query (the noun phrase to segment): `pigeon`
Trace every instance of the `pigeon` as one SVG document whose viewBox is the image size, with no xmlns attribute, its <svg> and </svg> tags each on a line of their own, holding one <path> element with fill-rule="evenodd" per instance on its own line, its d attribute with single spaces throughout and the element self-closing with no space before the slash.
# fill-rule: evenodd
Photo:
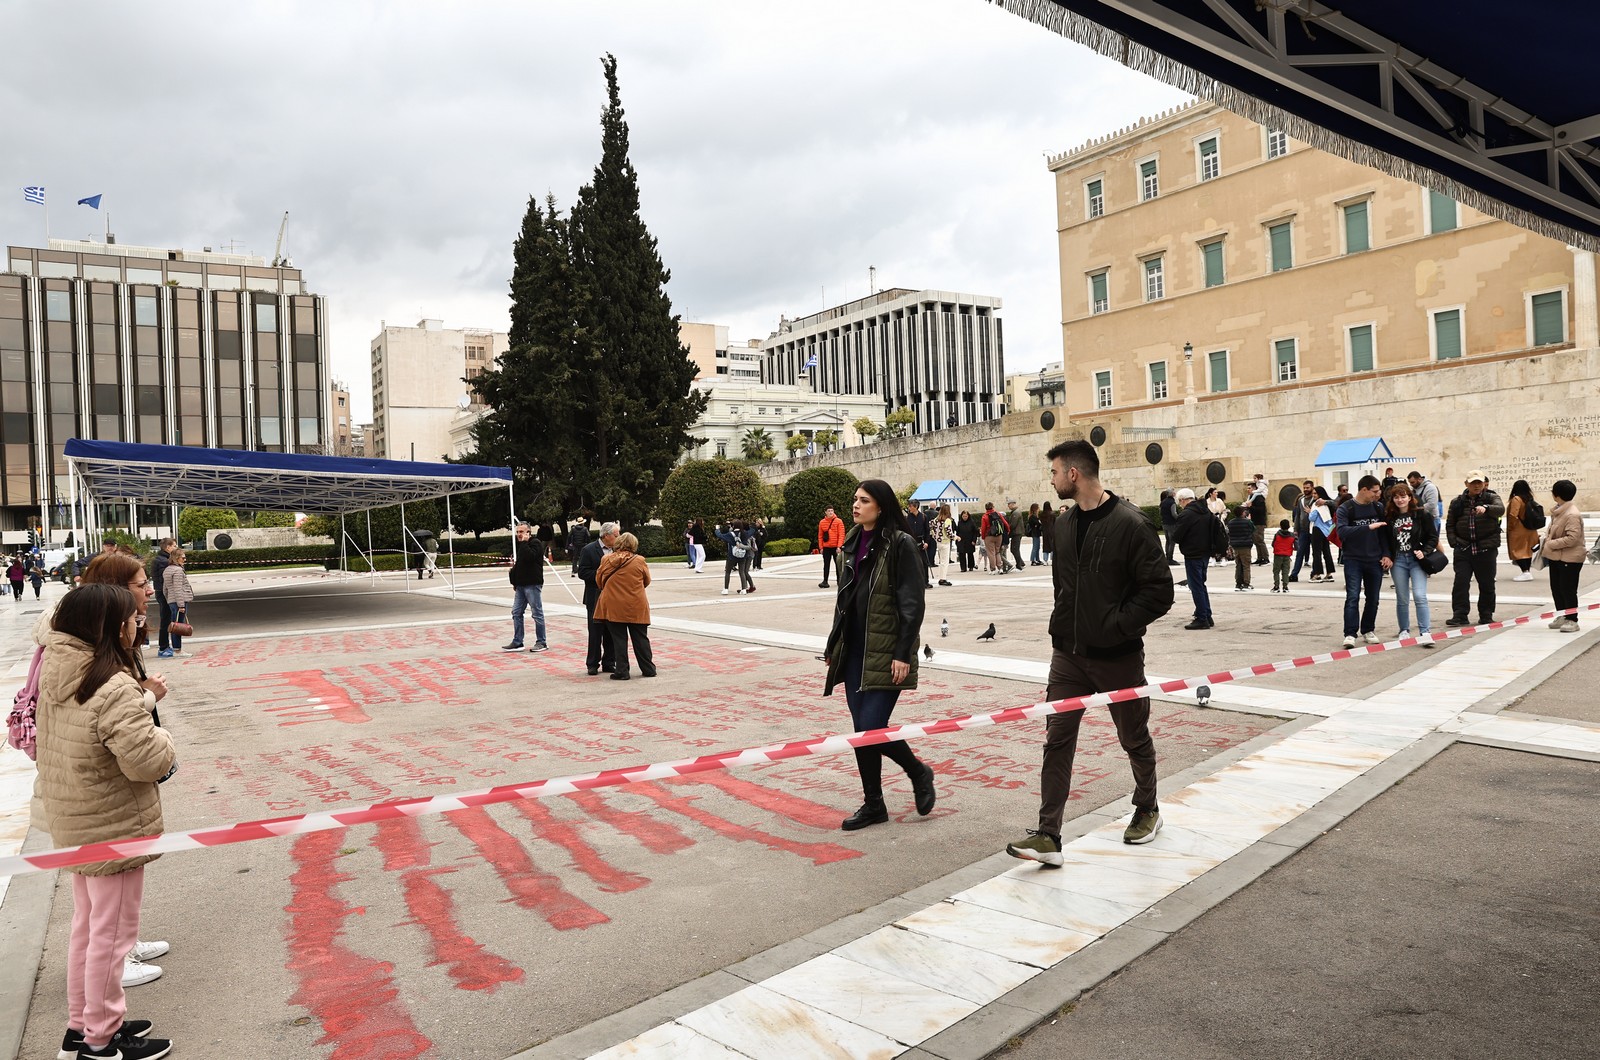
<svg viewBox="0 0 1600 1060">
<path fill-rule="evenodd" d="M 986 630 L 976 638 L 979 641 L 991 641 L 995 639 L 996 633 L 995 625 L 991 622 Z"/>
<path fill-rule="evenodd" d="M 925 658 L 931 660 L 934 655 L 934 651 L 930 646 L 925 644 L 923 650 Z"/>
</svg>

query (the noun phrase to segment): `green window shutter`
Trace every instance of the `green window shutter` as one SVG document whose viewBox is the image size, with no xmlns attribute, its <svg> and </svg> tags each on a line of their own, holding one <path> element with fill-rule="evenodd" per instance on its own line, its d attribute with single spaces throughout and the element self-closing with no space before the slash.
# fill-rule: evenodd
<svg viewBox="0 0 1600 1060">
<path fill-rule="evenodd" d="M 1370 246 L 1368 227 L 1368 206 L 1366 202 L 1348 205 L 1344 209 L 1346 252 L 1351 253 L 1368 250 Z"/>
<path fill-rule="evenodd" d="M 1560 343 L 1565 340 L 1565 318 L 1563 292 L 1556 291 L 1532 296 L 1531 305 L 1533 321 L 1533 342 L 1535 346 Z"/>
<path fill-rule="evenodd" d="M 1156 171 L 1156 162 L 1152 161 L 1148 161 L 1141 164 L 1140 170 L 1141 174 L 1141 178 L 1149 177 L 1155 175 Z"/>
<path fill-rule="evenodd" d="M 1434 314 L 1437 360 L 1459 359 L 1462 354 L 1462 341 L 1459 310 L 1449 310 Z"/>
<path fill-rule="evenodd" d="M 1279 271 L 1290 268 L 1293 264 L 1292 257 L 1291 224 L 1286 222 L 1269 228 L 1270 250 L 1271 254 L 1270 271 Z"/>
<path fill-rule="evenodd" d="M 1289 382 L 1298 379 L 1298 370 L 1295 339 L 1281 339 L 1274 342 L 1275 354 L 1275 379 L 1279 382 Z"/>
<path fill-rule="evenodd" d="M 1224 281 L 1223 252 L 1223 241 L 1218 241 L 1203 245 L 1203 251 L 1205 278 L 1205 287 L 1211 287 L 1221 285 Z"/>
<path fill-rule="evenodd" d="M 1433 234 L 1453 230 L 1458 226 L 1457 203 L 1450 197 L 1430 190 L 1429 194 L 1430 228 Z"/>
<path fill-rule="evenodd" d="M 1351 361 L 1351 371 L 1356 372 L 1368 372 L 1374 369 L 1372 325 L 1363 325 L 1350 329 L 1349 334 Z"/>
<path fill-rule="evenodd" d="M 1150 365 L 1151 380 L 1153 384 L 1164 384 L 1167 380 L 1167 367 L 1165 363 L 1155 363 Z"/>
<path fill-rule="evenodd" d="M 1223 351 L 1209 353 L 1210 381 L 1210 389 L 1214 394 L 1228 391 L 1227 372 L 1227 353 Z"/>
<path fill-rule="evenodd" d="M 1213 179 L 1220 175 L 1220 165 L 1218 155 L 1218 142 L 1214 137 L 1203 142 L 1199 145 L 1200 155 L 1200 179 L 1204 181 Z"/>
<path fill-rule="evenodd" d="M 1087 187 L 1088 202 L 1087 215 L 1092 218 L 1102 216 L 1104 208 L 1103 189 L 1102 180 L 1090 181 Z"/>
<path fill-rule="evenodd" d="M 1109 388 L 1111 377 L 1110 372 L 1096 372 L 1096 385 L 1097 389 Z"/>
<path fill-rule="evenodd" d="M 1107 273 L 1101 272 L 1091 276 L 1092 299 L 1097 307 L 1108 302 L 1107 289 Z M 1093 311 L 1102 311 L 1097 308 Z"/>
</svg>

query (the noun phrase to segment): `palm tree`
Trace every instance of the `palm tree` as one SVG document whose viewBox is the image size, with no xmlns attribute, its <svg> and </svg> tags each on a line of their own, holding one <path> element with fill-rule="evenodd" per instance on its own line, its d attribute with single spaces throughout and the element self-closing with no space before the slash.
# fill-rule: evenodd
<svg viewBox="0 0 1600 1060">
<path fill-rule="evenodd" d="M 747 459 L 756 460 L 768 460 L 775 456 L 776 450 L 771 438 L 764 428 L 757 427 L 747 430 L 743 436 L 741 444 L 744 455 Z"/>
</svg>

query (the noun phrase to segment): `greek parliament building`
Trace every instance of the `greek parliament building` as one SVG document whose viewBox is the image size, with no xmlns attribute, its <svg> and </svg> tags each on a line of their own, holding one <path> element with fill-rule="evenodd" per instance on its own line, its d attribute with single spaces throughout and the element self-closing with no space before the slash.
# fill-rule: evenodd
<svg viewBox="0 0 1600 1060">
<path fill-rule="evenodd" d="M 269 266 L 259 257 L 50 239 L 48 249 L 9 246 L 5 271 L 0 274 L 0 408 L 4 450 L 0 468 L 0 530 L 23 530 L 38 515 L 57 525 L 69 492 L 63 449 L 69 437 L 287 452 L 322 452 L 328 439 L 325 309 L 322 297 L 307 292 L 299 269 Z M 166 523 L 168 512 L 155 508 L 146 523 Z"/>
<path fill-rule="evenodd" d="M 917 434 L 996 418 L 1006 411 L 1000 298 L 930 290 L 891 289 L 795 320 L 785 320 L 761 346 L 765 359 L 763 382 L 794 385 L 807 378 L 813 390 L 820 394 L 882 395 L 884 414 L 903 406 L 916 414 L 912 432 Z M 815 356 L 815 368 L 805 366 Z"/>
</svg>

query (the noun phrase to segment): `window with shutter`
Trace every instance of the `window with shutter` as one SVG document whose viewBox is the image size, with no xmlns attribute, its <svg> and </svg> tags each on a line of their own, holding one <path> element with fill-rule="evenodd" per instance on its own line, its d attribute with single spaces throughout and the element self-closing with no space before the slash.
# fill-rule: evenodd
<svg viewBox="0 0 1600 1060">
<path fill-rule="evenodd" d="M 1103 271 L 1090 276 L 1091 290 L 1091 313 L 1096 314 L 1104 312 L 1109 308 L 1108 297 L 1108 274 Z"/>
<path fill-rule="evenodd" d="M 1440 233 L 1450 231 L 1458 228 L 1458 211 L 1456 201 L 1450 197 L 1430 190 L 1428 194 L 1429 202 L 1430 233 Z"/>
<path fill-rule="evenodd" d="M 1563 293 L 1558 291 L 1533 295 L 1530 300 L 1532 320 L 1533 346 L 1563 343 L 1565 339 L 1565 318 Z"/>
<path fill-rule="evenodd" d="M 1150 400 L 1162 400 L 1168 397 L 1167 365 L 1163 362 L 1149 364 L 1150 390 Z"/>
<path fill-rule="evenodd" d="M 1293 264 L 1292 251 L 1292 225 L 1290 221 L 1270 226 L 1268 231 L 1270 248 L 1270 271 L 1276 272 L 1291 268 Z"/>
<path fill-rule="evenodd" d="M 1215 394 L 1228 391 L 1228 356 L 1227 351 L 1215 351 L 1208 355 L 1210 391 Z"/>
<path fill-rule="evenodd" d="M 1368 250 L 1370 246 L 1368 219 L 1368 203 L 1361 202 L 1344 206 L 1345 244 L 1346 253 L 1353 253 Z"/>
<path fill-rule="evenodd" d="M 1096 372 L 1095 382 L 1096 388 L 1096 409 L 1104 409 L 1112 406 L 1112 397 L 1111 371 Z"/>
<path fill-rule="evenodd" d="M 1164 297 L 1164 277 L 1163 258 L 1148 259 L 1144 264 L 1146 301 L 1153 301 Z"/>
<path fill-rule="evenodd" d="M 1159 190 L 1156 161 L 1152 160 L 1140 164 L 1141 196 L 1141 201 L 1147 201 L 1157 197 Z"/>
<path fill-rule="evenodd" d="M 1374 369 L 1373 342 L 1372 325 L 1362 325 L 1348 329 L 1348 336 L 1350 355 L 1351 372 L 1368 372 Z"/>
<path fill-rule="evenodd" d="M 1213 137 L 1201 142 L 1198 146 L 1200 179 L 1202 182 L 1214 179 L 1220 175 L 1220 159 L 1217 138 Z"/>
<path fill-rule="evenodd" d="M 1087 188 L 1087 217 L 1096 218 L 1103 215 L 1104 209 L 1103 184 L 1101 180 L 1089 181 Z"/>
<path fill-rule="evenodd" d="M 1206 288 L 1221 285 L 1224 281 L 1223 242 L 1219 240 L 1202 246 L 1205 283 Z"/>
<path fill-rule="evenodd" d="M 1459 359 L 1462 355 L 1462 342 L 1460 312 L 1457 308 L 1433 313 L 1436 356 L 1437 360 Z"/>
<path fill-rule="evenodd" d="M 1274 342 L 1276 369 L 1276 377 L 1278 382 L 1288 382 L 1295 381 L 1298 377 L 1297 354 L 1297 344 L 1295 339 L 1282 339 Z"/>
</svg>

